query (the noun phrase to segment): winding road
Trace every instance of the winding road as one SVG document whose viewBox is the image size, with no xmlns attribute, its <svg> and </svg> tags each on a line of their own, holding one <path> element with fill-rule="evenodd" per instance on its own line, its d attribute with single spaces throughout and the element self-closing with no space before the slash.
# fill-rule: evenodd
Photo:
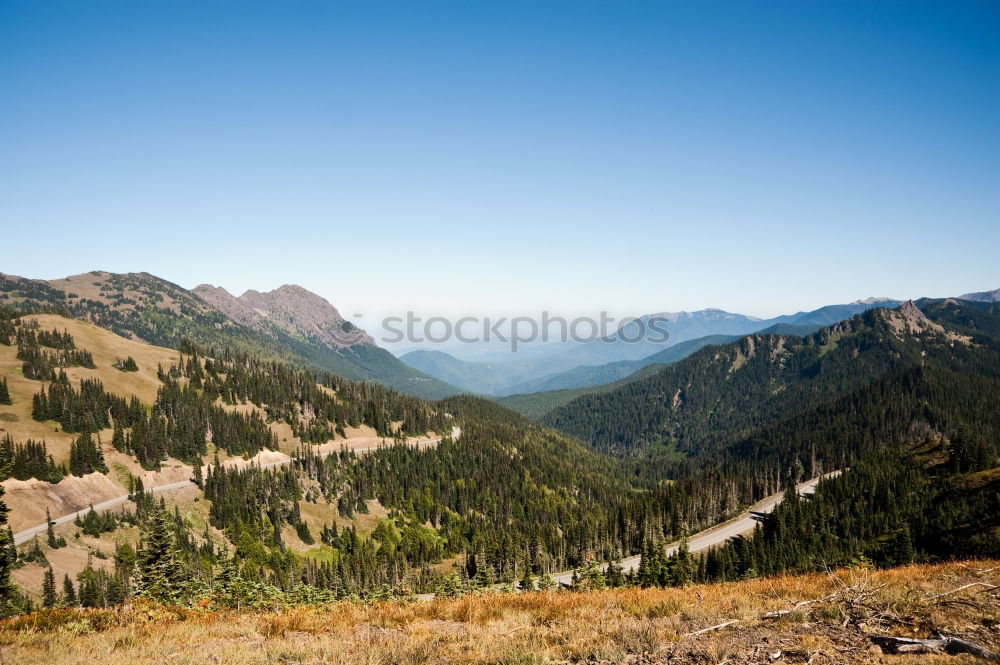
<svg viewBox="0 0 1000 665">
<path fill-rule="evenodd" d="M 764 515 L 770 513 L 783 500 L 784 492 L 766 497 L 735 518 L 688 537 L 688 546 L 691 553 L 699 552 L 721 544 L 731 538 L 752 532 Z M 813 494 L 820 480 L 832 478 L 840 474 L 839 470 L 797 484 L 798 495 L 805 496 Z M 638 570 L 641 557 L 637 555 L 623 559 L 620 563 L 626 573 Z M 552 575 L 553 579 L 559 584 L 572 585 L 573 570 Z M 667 555 L 676 554 L 680 543 L 676 542 L 667 546 Z M 606 570 L 607 565 L 603 564 L 600 569 Z"/>
<path fill-rule="evenodd" d="M 14 544 L 22 544 L 35 536 L 46 532 L 48 525 L 44 522 L 14 534 Z M 93 505 L 94 510 L 100 512 L 122 505 L 130 500 L 130 495 L 126 494 Z M 182 489 L 192 486 L 193 482 L 188 480 L 148 488 L 146 492 L 159 493 Z M 53 518 L 52 522 L 53 526 L 64 524 L 86 515 L 91 510 L 89 506 L 76 512 Z M 422 441 L 407 442 L 407 445 L 419 448 L 440 443 L 441 438 Z M 290 464 L 294 458 L 290 458 L 261 464 L 259 468 L 270 468 Z M 383 446 L 371 446 L 350 450 L 355 453 L 363 453 L 375 450 Z M 457 439 L 461 434 L 461 429 L 457 426 L 452 429 L 451 439 Z M 329 451 L 326 455 L 334 454 L 340 451 Z"/>
<path fill-rule="evenodd" d="M 783 500 L 784 492 L 768 496 L 750 507 L 747 511 L 728 521 L 697 533 L 688 538 L 689 550 L 693 553 L 705 550 L 720 544 L 733 537 L 752 532 L 764 515 L 770 513 Z M 798 484 L 797 489 L 800 496 L 808 496 L 814 493 L 820 480 L 836 477 L 842 472 L 837 470 Z M 640 554 L 620 560 L 624 572 L 637 571 L 641 558 Z M 571 586 L 574 570 L 550 575 L 555 582 L 563 586 Z M 416 600 L 429 601 L 435 598 L 435 593 L 417 594 Z M 667 546 L 667 555 L 676 553 L 680 543 L 676 542 Z M 601 570 L 607 570 L 607 564 L 601 564 Z"/>
</svg>

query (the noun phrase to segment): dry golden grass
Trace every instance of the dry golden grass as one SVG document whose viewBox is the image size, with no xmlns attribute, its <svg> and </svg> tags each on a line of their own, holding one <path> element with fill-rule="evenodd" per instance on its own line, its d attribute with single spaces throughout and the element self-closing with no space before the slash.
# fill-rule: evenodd
<svg viewBox="0 0 1000 665">
<path fill-rule="evenodd" d="M 155 400 L 160 383 L 156 375 L 157 364 L 168 366 L 177 360 L 179 352 L 124 338 L 87 322 L 54 315 L 34 315 L 24 319 L 37 321 L 43 330 L 67 330 L 74 338 L 77 348 L 92 352 L 96 369 L 76 367 L 67 368 L 66 372 L 73 384 L 84 378 L 101 380 L 108 392 L 128 397 L 134 394 L 147 405 Z M 44 382 L 26 379 L 21 372 L 22 361 L 16 360 L 17 346 L 0 346 L 0 373 L 7 378 L 14 405 L 0 407 L 0 414 L 7 414 L 0 422 L 0 432 L 10 432 L 18 442 L 30 438 L 46 441 L 49 451 L 58 463 L 66 459 L 73 436 L 56 430 L 52 423 L 38 423 L 31 418 L 31 400 Z M 112 367 L 116 360 L 132 355 L 141 369 L 137 372 L 122 372 Z"/>
<path fill-rule="evenodd" d="M 974 663 L 969 656 L 888 656 L 872 646 L 868 634 L 921 635 L 937 630 L 997 649 L 1000 606 L 996 596 L 973 589 L 946 597 L 959 602 L 938 602 L 927 598 L 973 581 L 998 582 L 998 571 L 980 572 L 999 562 L 920 565 L 885 571 L 854 570 L 677 589 L 628 589 L 583 593 L 570 592 L 490 595 L 409 603 L 389 602 L 370 605 L 342 603 L 322 608 L 298 608 L 279 613 L 173 611 L 141 605 L 110 611 L 40 613 L 0 624 L 0 648 L 4 663 L 115 665 L 157 662 L 186 663 L 370 663 L 374 664 L 612 662 L 735 663 Z M 844 587 L 857 587 L 833 602 L 811 604 L 776 621 L 761 618 L 767 611 L 788 609 L 797 601 L 820 598 Z M 741 621 L 725 629 L 692 636 L 688 634 L 735 618 Z"/>
</svg>

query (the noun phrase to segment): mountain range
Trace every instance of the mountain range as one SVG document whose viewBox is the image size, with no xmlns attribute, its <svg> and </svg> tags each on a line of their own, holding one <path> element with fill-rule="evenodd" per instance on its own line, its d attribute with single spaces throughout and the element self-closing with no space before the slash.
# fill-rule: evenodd
<svg viewBox="0 0 1000 665">
<path fill-rule="evenodd" d="M 442 351 L 414 350 L 399 357 L 403 362 L 443 381 L 478 394 L 501 396 L 602 385 L 627 376 L 649 365 L 675 361 L 707 344 L 719 343 L 738 336 L 765 330 L 779 330 L 778 326 L 786 326 L 785 331 L 803 334 L 874 307 L 896 307 L 901 301 L 888 298 L 871 298 L 846 304 L 829 305 L 810 311 L 764 319 L 717 309 L 708 309 L 691 312 L 663 312 L 645 315 L 625 325 L 608 337 L 581 344 L 561 352 L 539 358 L 511 354 L 508 361 L 486 363 L 462 360 Z M 659 333 L 645 334 L 654 326 L 667 330 L 670 337 L 664 341 Z"/>
<path fill-rule="evenodd" d="M 296 285 L 286 285 L 267 293 L 249 291 L 236 298 L 221 288 L 202 285 L 191 291 L 148 273 L 112 273 L 96 271 L 49 281 L 0 274 L 0 304 L 11 304 L 41 311 L 55 311 L 92 322 L 125 337 L 175 349 L 186 339 L 208 346 L 226 346 L 359 380 L 370 380 L 413 395 L 433 399 L 456 394 L 462 391 L 400 362 L 392 354 L 376 345 L 370 336 L 343 319 L 334 307 L 322 298 Z"/>
<path fill-rule="evenodd" d="M 1000 302 L 1000 289 L 995 289 L 997 290 L 980 292 L 968 293 L 958 297 L 959 300 L 963 300 L 979 302 L 991 302 L 993 303 Z"/>
<path fill-rule="evenodd" d="M 608 392 L 580 397 L 542 417 L 542 421 L 611 451 L 626 455 L 659 447 L 692 455 L 727 447 L 766 422 L 792 418 L 803 409 L 869 388 L 885 376 L 940 367 L 942 372 L 961 368 L 965 375 L 993 372 L 1000 358 L 998 341 L 992 332 L 954 324 L 956 311 L 962 320 L 985 310 L 985 304 L 968 302 L 950 306 L 943 301 L 904 302 L 897 310 L 874 309 L 826 327 L 806 337 L 755 333 L 725 345 L 705 348 L 653 374 Z M 970 367 L 970 356 L 982 357 L 982 367 Z"/>
</svg>

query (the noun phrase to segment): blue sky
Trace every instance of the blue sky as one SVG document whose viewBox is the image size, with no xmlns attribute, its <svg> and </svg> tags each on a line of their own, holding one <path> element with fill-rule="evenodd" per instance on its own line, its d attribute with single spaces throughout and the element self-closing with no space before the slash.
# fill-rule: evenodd
<svg viewBox="0 0 1000 665">
<path fill-rule="evenodd" d="M 413 307 L 425 313 L 642 312 L 718 307 L 763 316 L 873 296 L 946 296 L 1000 285 L 1000 4 L 951 2 L 533 2 L 387 3 L 1 2 L 0 7 L 0 217 L 4 272 L 51 279 L 92 269 L 151 272 L 190 288 L 204 281 L 238 292 L 294 282 L 319 292 L 344 310 L 372 317 Z"/>
</svg>

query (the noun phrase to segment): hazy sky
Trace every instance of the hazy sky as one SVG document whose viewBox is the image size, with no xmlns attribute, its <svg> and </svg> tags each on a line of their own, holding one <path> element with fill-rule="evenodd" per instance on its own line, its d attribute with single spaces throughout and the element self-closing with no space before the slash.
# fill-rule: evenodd
<svg viewBox="0 0 1000 665">
<path fill-rule="evenodd" d="M 380 314 L 414 306 L 424 312 L 640 312 L 718 307 L 763 316 L 873 296 L 943 296 L 1000 286 L 1000 2 L 943 2 L 491 2 L 58 2 L 1 0 L 0 10 L 0 271 L 45 279 L 91 270 L 148 271 L 190 288 L 205 281 L 238 292 L 294 282 L 323 294 L 346 313 Z"/>
</svg>

